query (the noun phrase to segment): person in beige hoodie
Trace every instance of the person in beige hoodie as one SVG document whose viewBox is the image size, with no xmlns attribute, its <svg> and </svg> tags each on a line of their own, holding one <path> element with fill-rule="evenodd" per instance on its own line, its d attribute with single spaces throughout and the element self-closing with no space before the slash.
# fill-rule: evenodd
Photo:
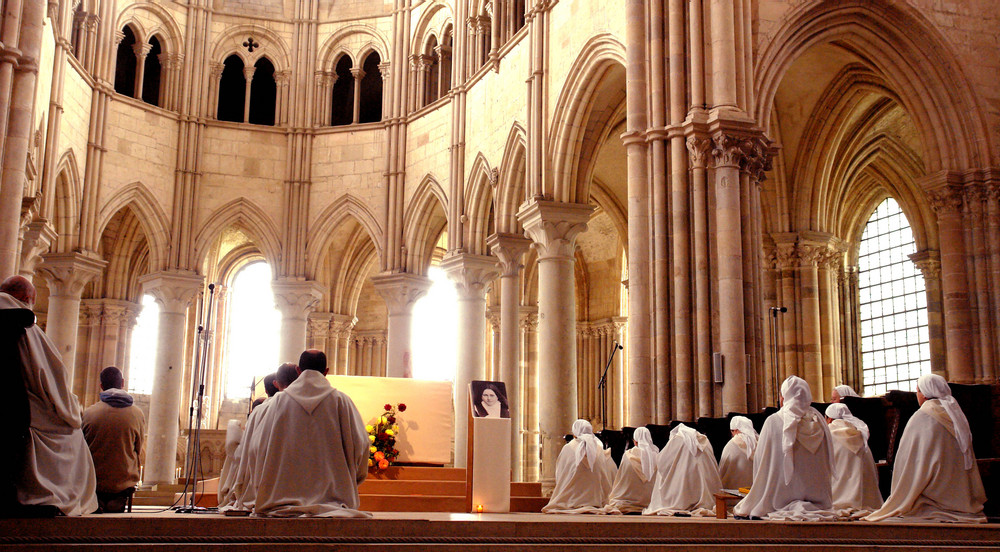
<svg viewBox="0 0 1000 552">
<path fill-rule="evenodd" d="M 124 379 L 120 370 L 114 366 L 103 369 L 100 375 L 101 388 L 100 401 L 84 410 L 82 429 L 92 454 L 97 475 L 97 497 L 102 512 L 124 512 L 127 496 L 140 480 L 140 467 L 144 454 L 145 419 L 141 410 L 133 404 L 133 397 L 124 390 Z"/>
</svg>

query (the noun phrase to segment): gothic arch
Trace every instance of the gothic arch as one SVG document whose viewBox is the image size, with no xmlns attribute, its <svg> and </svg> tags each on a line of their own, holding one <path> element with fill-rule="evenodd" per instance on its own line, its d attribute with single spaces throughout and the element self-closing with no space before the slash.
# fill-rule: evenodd
<svg viewBox="0 0 1000 552">
<path fill-rule="evenodd" d="M 265 57 L 270 61 L 275 68 L 275 73 L 287 70 L 291 67 L 291 57 L 287 47 L 282 38 L 274 32 L 266 28 L 256 25 L 245 24 L 231 27 L 221 34 L 216 40 L 212 50 L 211 60 L 216 63 L 221 64 L 231 55 L 237 55 L 244 61 L 244 67 L 252 67 L 260 58 Z M 262 47 L 258 48 L 253 52 L 249 52 L 242 44 L 249 36 L 261 37 L 267 42 L 261 41 Z"/>
<path fill-rule="evenodd" d="M 414 27 L 413 38 L 410 55 L 421 54 L 430 37 L 435 35 L 439 44 L 442 44 L 444 30 L 453 22 L 453 15 L 449 6 L 442 0 L 434 0 L 424 11 Z"/>
<path fill-rule="evenodd" d="M 553 189 L 540 191 L 558 201 L 581 203 L 587 203 L 589 199 L 590 174 L 593 170 L 593 157 L 610 127 L 616 123 L 615 113 L 623 111 L 625 99 L 625 49 L 623 44 L 609 33 L 594 36 L 583 48 L 570 70 L 553 112 L 554 126 L 551 131 L 546 157 L 552 159 Z"/>
<path fill-rule="evenodd" d="M 310 240 L 307 249 L 307 274 L 314 276 L 319 272 L 319 265 L 331 245 L 330 241 L 335 228 L 348 218 L 353 218 L 363 228 L 374 245 L 377 257 L 382 258 L 383 229 L 370 209 L 354 196 L 350 194 L 344 194 L 325 209 L 324 209 L 310 229 L 308 235 L 316 237 L 325 237 L 325 239 Z"/>
<path fill-rule="evenodd" d="M 591 189 L 590 187 L 592 201 L 608 216 L 618 233 L 621 242 L 624 248 L 624 253 L 627 259 L 628 249 L 628 230 L 626 209 L 622 206 L 613 193 L 604 183 L 596 178 L 592 180 Z M 594 212 L 595 217 L 599 212 Z"/>
<path fill-rule="evenodd" d="M 141 302 L 141 288 L 139 277 L 156 270 L 151 264 L 149 232 L 141 214 L 135 209 L 134 204 L 128 203 L 113 211 L 101 227 L 100 236 L 100 254 L 108 262 L 95 292 L 95 296 L 137 302 Z"/>
<path fill-rule="evenodd" d="M 331 310 L 345 314 L 355 315 L 357 311 L 357 305 L 368 274 L 378 261 L 378 255 L 375 243 L 362 230 L 353 234 L 350 239 L 338 271 L 334 275 L 331 293 Z"/>
<path fill-rule="evenodd" d="M 165 9 L 156 3 L 147 3 L 143 4 L 134 4 L 123 9 L 119 15 L 114 29 L 119 30 L 128 24 L 133 23 L 133 29 L 138 28 L 142 34 L 141 38 L 137 33 L 137 39 L 144 43 L 154 36 L 161 36 L 161 46 L 164 52 L 176 53 L 181 51 L 182 37 L 181 29 L 177 24 L 169 10 Z M 149 12 L 151 16 L 157 23 L 146 29 L 141 25 L 136 15 L 142 11 Z"/>
<path fill-rule="evenodd" d="M 56 241 L 51 251 L 68 252 L 79 244 L 80 221 L 79 208 L 81 204 L 82 186 L 79 171 L 79 167 L 72 149 L 65 152 L 57 165 L 55 184 L 55 189 L 50 192 L 53 193 L 52 212 L 45 214 L 52 222 L 57 235 Z"/>
<path fill-rule="evenodd" d="M 105 203 L 98 215 L 98 235 L 103 235 L 108 224 L 115 215 L 122 209 L 128 207 L 136 213 L 144 231 L 150 249 L 149 260 L 149 270 L 153 272 L 164 269 L 167 264 L 167 252 L 169 248 L 169 225 L 168 220 L 155 198 L 150 192 L 147 187 L 140 182 L 133 182 L 120 190 Z"/>
<path fill-rule="evenodd" d="M 497 232 L 510 233 L 523 233 L 517 217 L 517 211 L 525 199 L 526 168 L 525 164 L 526 152 L 526 132 L 519 122 L 515 122 L 511 127 L 505 145 L 500 165 L 498 184 L 496 195 L 496 210 L 495 214 Z"/>
<path fill-rule="evenodd" d="M 783 77 L 796 58 L 815 45 L 835 43 L 863 59 L 890 83 L 923 138 L 927 171 L 934 172 L 945 169 L 965 169 L 983 166 L 992 160 L 992 142 L 970 85 L 945 40 L 916 10 L 879 0 L 877 9 L 853 2 L 811 2 L 791 12 L 772 39 L 762 50 L 754 79 L 757 98 L 756 121 L 769 122 L 774 99 Z"/>
<path fill-rule="evenodd" d="M 486 242 L 489 232 L 490 218 L 494 201 L 493 178 L 491 166 L 483 154 L 479 153 L 473 163 L 466 181 L 468 184 L 465 202 L 468 220 L 463 226 L 466 235 L 464 244 L 471 253 L 484 255 L 489 253 Z"/>
<path fill-rule="evenodd" d="M 277 227 L 260 207 L 250 200 L 240 197 L 218 208 L 205 219 L 207 222 L 195 237 L 193 256 L 196 260 L 196 266 L 200 266 L 204 263 L 213 243 L 228 226 L 235 226 L 245 229 L 253 238 L 272 270 L 276 272 L 281 256 L 281 243 L 278 237 Z"/>
<path fill-rule="evenodd" d="M 357 67 L 359 62 L 365 58 L 361 55 L 373 50 L 378 52 L 383 63 L 390 60 L 389 54 L 390 50 L 385 39 L 375 26 L 357 23 L 344 26 L 327 38 L 319 49 L 319 61 L 321 70 L 334 70 L 336 62 L 342 52 L 351 56 L 352 66 Z M 359 35 L 360 46 L 352 48 L 351 41 L 352 35 Z"/>
<path fill-rule="evenodd" d="M 448 202 L 442 189 L 433 176 L 427 175 L 417 188 L 409 202 L 403 219 L 406 268 L 408 272 L 421 275 L 425 275 L 429 267 L 434 248 L 439 234 L 447 225 Z"/>
</svg>

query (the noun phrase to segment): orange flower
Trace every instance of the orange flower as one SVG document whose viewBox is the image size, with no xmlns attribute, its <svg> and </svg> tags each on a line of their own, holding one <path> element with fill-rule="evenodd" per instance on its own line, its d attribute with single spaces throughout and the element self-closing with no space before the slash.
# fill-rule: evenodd
<svg viewBox="0 0 1000 552">
<path fill-rule="evenodd" d="M 389 463 L 387 460 L 383 459 L 379 461 L 379 468 L 384 470 L 388 468 L 389 467 Z"/>
<path fill-rule="evenodd" d="M 374 453 L 374 459 L 381 462 L 384 458 L 384 454 L 382 451 L 378 451 Z"/>
</svg>

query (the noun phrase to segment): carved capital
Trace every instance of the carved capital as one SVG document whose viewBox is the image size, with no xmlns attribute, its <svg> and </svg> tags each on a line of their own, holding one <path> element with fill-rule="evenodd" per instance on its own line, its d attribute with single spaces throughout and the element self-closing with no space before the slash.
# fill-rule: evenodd
<svg viewBox="0 0 1000 552">
<path fill-rule="evenodd" d="M 22 240 L 19 270 L 20 274 L 29 278 L 33 275 L 38 264 L 42 259 L 41 255 L 50 248 L 51 244 L 55 241 L 58 235 L 53 226 L 45 220 L 34 220 L 28 224 L 22 235 Z"/>
<path fill-rule="evenodd" d="M 149 293 L 159 305 L 162 313 L 184 314 L 197 296 L 203 290 L 204 282 L 204 277 L 189 271 L 177 270 L 169 270 L 145 275 L 139 281 L 143 289 L 143 293 Z"/>
<path fill-rule="evenodd" d="M 289 319 L 298 320 L 307 319 L 309 314 L 323 297 L 323 287 L 314 281 L 282 279 L 271 282 L 274 295 L 275 306 L 281 313 L 283 319 Z"/>
<path fill-rule="evenodd" d="M 350 69 L 350 71 L 355 80 L 359 81 L 363 79 L 366 74 L 362 68 L 355 67 Z"/>
<path fill-rule="evenodd" d="M 504 234 L 498 233 L 490 236 L 487 240 L 487 244 L 498 260 L 497 265 L 501 272 L 499 276 L 506 277 L 516 277 L 523 267 L 521 260 L 523 256 L 531 247 L 531 240 L 515 234 Z"/>
<path fill-rule="evenodd" d="M 488 285 L 501 274 L 496 257 L 464 253 L 450 256 L 446 258 L 441 262 L 440 266 L 446 273 L 451 280 L 455 282 L 461 300 L 482 299 L 485 295 Z"/>
<path fill-rule="evenodd" d="M 338 314 L 335 313 L 330 316 L 329 328 L 331 336 L 341 338 L 349 338 L 352 331 L 358 320 L 356 317 L 350 315 Z"/>
<path fill-rule="evenodd" d="M 425 276 L 407 273 L 390 273 L 373 276 L 372 281 L 375 288 L 383 298 L 386 303 L 390 316 L 411 314 L 414 303 L 420 298 L 426 294 L 431 285 L 430 279 Z"/>
<path fill-rule="evenodd" d="M 99 299 L 87 299 L 81 301 L 79 312 L 79 325 L 82 327 L 98 327 L 101 323 L 103 307 L 103 300 Z"/>
<path fill-rule="evenodd" d="M 753 150 L 753 141 L 745 137 L 728 134 L 718 134 L 713 137 L 713 144 L 712 155 L 715 167 L 730 167 L 739 168 L 744 161 L 749 152 Z"/>
<path fill-rule="evenodd" d="M 713 141 L 708 138 L 702 138 L 691 136 L 686 140 L 686 145 L 689 153 L 689 157 L 692 168 L 705 168 L 707 165 L 708 157 L 712 150 L 713 146 Z"/>
<path fill-rule="evenodd" d="M 520 210 L 517 216 L 525 230 L 525 234 L 533 241 L 532 247 L 537 251 L 539 260 L 556 259 L 573 259 L 575 250 L 575 238 L 586 229 L 593 207 L 586 204 L 564 203 L 546 200 L 535 199 Z"/>
<path fill-rule="evenodd" d="M 43 263 L 37 268 L 46 281 L 50 291 L 50 296 L 65 297 L 80 299 L 84 286 L 100 275 L 108 263 L 93 254 L 76 252 L 48 254 L 43 256 Z"/>
<path fill-rule="evenodd" d="M 529 331 L 533 332 L 537 330 L 538 322 L 538 318 L 537 307 L 523 307 L 519 313 L 519 328 L 523 331 Z"/>
<path fill-rule="evenodd" d="M 962 188 L 959 186 L 945 186 L 928 192 L 928 198 L 931 207 L 938 216 L 952 214 L 959 214 L 963 205 L 963 199 Z"/>
<path fill-rule="evenodd" d="M 494 333 L 499 332 L 501 321 L 501 316 L 499 307 L 491 307 L 486 310 L 486 318 L 490 325 L 490 326 Z"/>
<path fill-rule="evenodd" d="M 924 250 L 907 256 L 921 272 L 925 280 L 932 281 L 940 281 L 941 273 L 941 269 L 940 252 L 935 250 Z"/>
<path fill-rule="evenodd" d="M 309 314 L 307 321 L 308 327 L 308 332 L 311 337 L 315 339 L 320 338 L 326 338 L 330 336 L 331 332 L 331 322 L 332 314 L 328 312 L 313 312 Z"/>
</svg>

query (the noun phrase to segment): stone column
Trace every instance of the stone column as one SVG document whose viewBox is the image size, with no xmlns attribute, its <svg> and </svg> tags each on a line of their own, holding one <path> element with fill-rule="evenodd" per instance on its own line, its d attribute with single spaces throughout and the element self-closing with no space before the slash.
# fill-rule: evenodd
<svg viewBox="0 0 1000 552">
<path fill-rule="evenodd" d="M 531 242 L 527 239 L 513 234 L 495 234 L 488 239 L 488 244 L 495 256 L 499 259 L 500 277 L 500 342 L 499 353 L 500 379 L 506 383 L 509 397 L 517 397 L 523 385 L 520 379 L 520 337 L 519 333 L 520 319 L 520 272 L 523 267 L 521 261 L 523 254 L 527 252 Z M 511 450 L 514 481 L 523 481 L 522 438 L 518 430 L 523 424 L 523 414 L 525 405 L 513 403 L 510 410 L 512 433 L 512 445 Z"/>
<path fill-rule="evenodd" d="M 454 390 L 455 424 L 455 467 L 466 467 L 468 418 L 465 414 L 468 403 L 468 386 L 470 381 L 484 378 L 486 319 L 486 309 L 485 294 L 488 286 L 499 274 L 496 257 L 470 254 L 458 254 L 445 258 L 440 266 L 455 283 L 459 298 L 458 310 L 457 363 Z"/>
<path fill-rule="evenodd" d="M 43 256 L 44 262 L 38 269 L 47 282 L 49 293 L 46 332 L 58 350 L 68 375 L 71 389 L 75 373 L 76 352 L 81 295 L 85 285 L 101 274 L 107 262 L 93 255 L 75 252 L 51 254 Z"/>
<path fill-rule="evenodd" d="M 245 80 L 245 94 L 244 105 L 243 122 L 245 123 L 249 121 L 249 115 L 251 95 L 251 86 L 256 67 L 250 66 L 243 69 Z"/>
<path fill-rule="evenodd" d="M 342 375 L 348 374 L 350 341 L 351 333 L 357 321 L 357 317 L 341 314 L 331 314 L 330 329 L 331 348 L 336 347 L 336 364 L 331 363 L 331 369 L 335 374 Z"/>
<path fill-rule="evenodd" d="M 361 89 L 361 82 L 365 75 L 365 73 L 362 68 L 355 67 L 351 69 L 351 73 L 354 79 L 353 117 L 352 121 L 355 125 L 359 122 Z"/>
<path fill-rule="evenodd" d="M 745 412 L 747 407 L 745 325 L 744 314 L 743 265 L 740 184 L 739 164 L 744 154 L 745 139 L 725 133 L 714 136 L 715 180 L 716 251 L 716 279 L 719 304 L 729 306 L 719 310 L 719 344 L 723 358 L 724 378 L 722 389 L 722 412 Z"/>
<path fill-rule="evenodd" d="M 501 330 L 501 315 L 499 306 L 494 305 L 486 308 L 486 318 L 489 325 L 491 339 L 490 344 L 486 351 L 488 358 L 487 369 L 485 375 L 485 380 L 507 381 L 502 378 L 500 366 Z M 512 391 L 508 388 L 508 394 Z"/>
<path fill-rule="evenodd" d="M 373 285 L 385 301 L 388 311 L 388 328 L 387 377 L 412 377 L 412 355 L 411 332 L 413 304 L 427 292 L 432 282 L 425 276 L 407 273 L 389 273 L 372 276 Z"/>
<path fill-rule="evenodd" d="M 146 275 L 140 279 L 144 292 L 152 295 L 160 307 L 158 340 L 152 394 L 148 424 L 147 453 L 143 479 L 145 484 L 171 484 L 175 481 L 176 455 L 183 376 L 185 371 L 186 327 L 186 313 L 204 285 L 204 278 L 191 272 L 179 270 L 171 270 Z"/>
<path fill-rule="evenodd" d="M 391 74 L 390 69 L 391 67 L 390 62 L 386 61 L 378 64 L 378 68 L 383 82 L 382 89 L 382 111 L 381 120 L 385 120 L 389 115 L 389 106 L 391 95 L 390 78 Z"/>
<path fill-rule="evenodd" d="M 537 360 L 537 333 L 538 321 L 537 306 L 526 306 L 519 309 L 519 321 L 522 342 L 522 383 L 523 391 L 521 398 L 524 413 L 522 431 L 524 435 L 523 444 L 524 448 L 523 465 L 523 476 L 525 481 L 538 481 L 540 476 L 539 469 L 538 393 Z"/>
<path fill-rule="evenodd" d="M 299 357 L 306 347 L 306 332 L 309 314 L 321 299 L 323 293 L 322 288 L 316 281 L 309 281 L 284 279 L 271 282 L 276 308 L 281 312 L 282 320 L 279 351 L 279 362 L 290 362 L 297 363 Z"/>
<path fill-rule="evenodd" d="M 565 441 L 562 436 L 568 432 L 577 415 L 577 385 L 576 376 L 577 354 L 575 345 L 576 317 L 574 266 L 575 238 L 586 229 L 593 207 L 586 204 L 574 204 L 535 199 L 520 210 L 518 217 L 538 254 L 538 288 L 539 334 L 538 343 L 539 389 L 551 394 L 540 401 L 539 426 L 542 451 L 542 483 L 548 490 L 554 485 L 555 462 Z"/>
<path fill-rule="evenodd" d="M 136 57 L 136 71 L 134 85 L 134 97 L 141 100 L 143 95 L 144 71 L 145 61 L 152 46 L 148 43 L 133 44 L 133 51 Z"/>
<path fill-rule="evenodd" d="M 325 352 L 327 356 L 330 373 L 335 373 L 334 367 L 336 366 L 337 356 L 337 349 L 335 341 L 332 337 L 330 329 L 332 317 L 332 313 L 326 312 L 313 312 L 308 315 L 307 327 L 308 327 L 306 344 L 308 348 L 312 348 Z"/>
<path fill-rule="evenodd" d="M 966 255 L 964 243 L 964 231 L 961 211 L 963 201 L 961 187 L 947 185 L 928 193 L 931 205 L 937 215 L 940 243 L 949 245 L 941 253 L 941 283 L 943 299 L 943 310 L 945 314 L 946 360 L 948 379 L 957 383 L 974 383 L 974 374 L 972 348 L 973 344 L 969 298 L 968 280 L 966 274 Z"/>
<path fill-rule="evenodd" d="M 941 283 L 941 264 L 939 252 L 934 250 L 926 250 L 909 255 L 910 259 L 922 273 L 924 279 L 928 322 L 928 331 L 931 366 L 932 372 L 944 376 L 948 374 L 946 357 L 947 353 Z"/>
</svg>

